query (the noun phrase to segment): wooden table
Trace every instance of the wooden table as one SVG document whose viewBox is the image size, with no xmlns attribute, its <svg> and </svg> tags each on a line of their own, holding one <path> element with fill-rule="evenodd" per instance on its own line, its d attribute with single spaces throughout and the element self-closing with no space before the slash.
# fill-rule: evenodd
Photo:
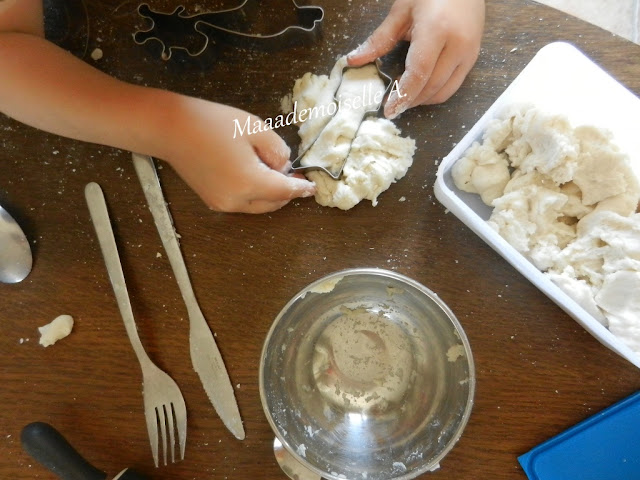
<svg viewBox="0 0 640 480">
<path fill-rule="evenodd" d="M 436 472 L 420 478 L 442 479 L 525 479 L 516 456 L 639 389 L 640 371 L 601 345 L 438 203 L 432 189 L 438 164 L 544 44 L 563 39 L 576 45 L 634 92 L 640 95 L 640 46 L 532 1 L 488 0 L 486 30 L 480 59 L 462 89 L 445 105 L 413 109 L 396 122 L 404 133 L 416 139 L 418 149 L 409 174 L 381 196 L 377 208 L 366 202 L 347 212 L 321 207 L 311 199 L 297 200 L 275 213 L 257 216 L 214 213 L 166 166 L 159 173 L 179 233 L 195 290 L 227 364 L 247 432 L 246 441 L 235 441 L 215 413 L 190 365 L 186 311 L 127 152 L 59 138 L 0 117 L 0 202 L 20 221 L 30 239 L 35 257 L 34 269 L 25 282 L 0 286 L 0 400 L 0 477 L 18 479 L 55 478 L 21 450 L 20 431 L 29 421 L 44 420 L 55 426 L 94 464 L 112 477 L 127 466 L 155 479 L 285 479 L 272 454 L 272 434 L 261 407 L 258 389 L 259 356 L 266 333 L 279 310 L 302 287 L 328 273 L 351 267 L 380 267 L 408 275 L 437 292 L 458 316 L 472 344 L 477 370 L 476 403 L 464 435 Z M 155 49 L 135 45 L 130 34 L 145 23 L 135 13 L 136 2 L 104 1 L 91 8 L 87 60 L 107 72 L 128 81 L 171 89 L 240 107 L 265 118 L 278 115 L 281 99 L 304 72 L 327 73 L 338 55 L 352 50 L 384 18 L 389 2 L 326 0 L 323 38 L 310 46 L 271 51 L 220 48 L 214 62 L 161 61 Z M 180 383 L 188 409 L 188 441 L 185 461 L 154 469 L 143 416 L 140 371 L 120 318 L 83 195 L 85 184 L 97 180 L 105 190 L 142 340 L 152 358 Z M 71 335 L 49 349 L 39 346 L 37 328 L 61 314 L 73 315 L 77 323 Z M 403 55 L 402 47 L 385 61 L 387 70 L 398 73 Z M 103 49 L 104 57 L 96 62 L 88 56 L 95 46 Z"/>
</svg>

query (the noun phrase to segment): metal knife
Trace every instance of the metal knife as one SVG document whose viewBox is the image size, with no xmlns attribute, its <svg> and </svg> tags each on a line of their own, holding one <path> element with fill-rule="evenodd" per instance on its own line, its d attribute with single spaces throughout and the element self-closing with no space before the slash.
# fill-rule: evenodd
<svg viewBox="0 0 640 480">
<path fill-rule="evenodd" d="M 197 302 L 181 252 L 171 216 L 164 198 L 152 157 L 133 153 L 133 159 L 135 168 L 166 252 L 188 311 L 190 327 L 190 348 L 192 363 L 213 406 L 227 428 L 240 440 L 246 438 L 233 388 L 221 355 L 210 329 Z"/>
<path fill-rule="evenodd" d="M 24 427 L 21 433 L 21 443 L 24 450 L 42 465 L 63 480 L 103 480 L 107 479 L 107 474 L 87 462 L 68 442 L 57 429 L 44 422 L 33 422 Z M 114 477 L 113 480 L 145 480 L 146 478 L 133 470 L 127 468 Z"/>
</svg>

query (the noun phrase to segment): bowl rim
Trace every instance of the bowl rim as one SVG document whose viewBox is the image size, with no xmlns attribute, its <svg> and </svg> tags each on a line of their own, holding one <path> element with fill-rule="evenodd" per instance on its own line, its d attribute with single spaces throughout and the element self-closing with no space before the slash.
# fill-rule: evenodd
<svg viewBox="0 0 640 480">
<path fill-rule="evenodd" d="M 434 292 L 419 282 L 403 274 L 377 267 L 361 267 L 340 270 L 326 275 L 307 285 L 292 297 L 280 311 L 273 321 L 263 343 L 260 359 L 259 370 L 259 388 L 260 398 L 264 413 L 272 431 L 287 451 L 301 464 L 316 474 L 327 480 L 345 480 L 344 476 L 335 475 L 330 472 L 325 472 L 309 462 L 306 458 L 301 457 L 297 452 L 282 435 L 273 418 L 268 408 L 264 382 L 264 369 L 268 346 L 274 332 L 284 315 L 295 302 L 321 284 L 337 277 L 360 275 L 375 275 L 395 279 L 412 286 L 426 295 L 445 313 L 455 328 L 464 349 L 469 368 L 469 392 L 464 412 L 454 435 L 439 454 L 430 462 L 403 475 L 391 478 L 388 480 L 410 480 L 424 473 L 438 469 L 441 461 L 449 453 L 459 440 L 469 420 L 474 404 L 476 384 L 475 365 L 470 344 L 467 336 L 459 320 L 445 302 Z"/>
</svg>

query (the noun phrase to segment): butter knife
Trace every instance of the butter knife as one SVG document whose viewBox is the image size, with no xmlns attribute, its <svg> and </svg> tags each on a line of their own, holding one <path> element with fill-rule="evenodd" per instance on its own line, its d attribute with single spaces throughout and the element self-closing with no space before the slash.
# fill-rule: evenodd
<svg viewBox="0 0 640 480">
<path fill-rule="evenodd" d="M 171 265 L 187 309 L 190 327 L 190 350 L 192 363 L 213 406 L 227 428 L 240 440 L 246 438 L 233 388 L 223 360 L 210 329 L 202 313 L 195 296 L 181 251 L 171 216 L 164 198 L 152 157 L 133 153 L 133 162 L 158 231 Z"/>
</svg>

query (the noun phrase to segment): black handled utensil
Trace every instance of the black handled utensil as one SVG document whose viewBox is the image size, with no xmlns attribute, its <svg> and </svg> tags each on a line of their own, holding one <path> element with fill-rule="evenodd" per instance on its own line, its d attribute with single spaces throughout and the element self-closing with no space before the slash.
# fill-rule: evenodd
<svg viewBox="0 0 640 480">
<path fill-rule="evenodd" d="M 92 465 L 80 455 L 58 430 L 44 422 L 33 422 L 24 427 L 21 433 L 21 442 L 24 450 L 41 464 L 63 480 L 107 480 L 107 474 Z M 113 480 L 147 480 L 145 477 L 130 469 L 125 469 L 113 478 Z"/>
</svg>

